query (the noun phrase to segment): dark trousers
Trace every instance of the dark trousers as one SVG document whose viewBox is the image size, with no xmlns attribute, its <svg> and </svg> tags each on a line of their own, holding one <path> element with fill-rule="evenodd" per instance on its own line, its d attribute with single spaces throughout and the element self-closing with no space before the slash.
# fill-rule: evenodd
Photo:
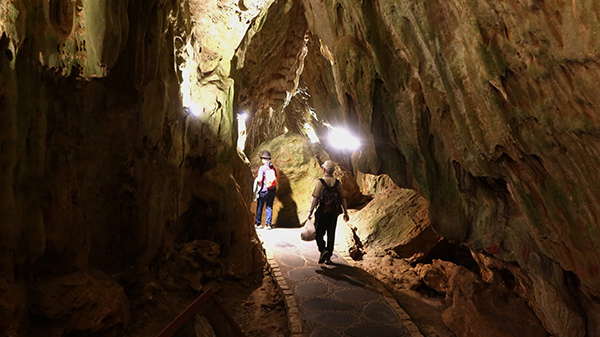
<svg viewBox="0 0 600 337">
<path fill-rule="evenodd" d="M 326 250 L 332 253 L 334 248 L 335 240 L 335 234 L 338 214 L 333 215 L 321 214 L 315 213 L 316 229 L 316 242 L 320 253 Z M 327 235 L 327 243 L 325 243 L 324 235 Z"/>
<path fill-rule="evenodd" d="M 270 226 L 272 221 L 273 205 L 276 194 L 276 189 L 261 191 L 257 200 L 257 205 L 255 225 L 261 225 L 263 207 L 264 208 L 266 205 L 265 224 Z"/>
</svg>

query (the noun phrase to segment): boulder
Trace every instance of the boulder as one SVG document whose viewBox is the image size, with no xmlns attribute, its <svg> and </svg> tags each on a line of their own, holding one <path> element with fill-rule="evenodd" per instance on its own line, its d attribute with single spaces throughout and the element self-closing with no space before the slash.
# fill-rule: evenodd
<svg viewBox="0 0 600 337">
<path fill-rule="evenodd" d="M 357 228 L 356 232 L 367 249 L 373 254 L 384 254 L 389 251 L 393 251 L 397 257 L 407 259 L 411 261 L 417 261 L 428 253 L 442 239 L 433 229 L 427 215 L 428 202 L 419 194 L 415 191 L 392 186 L 374 197 L 364 208 L 353 214 L 349 223 Z"/>
<path fill-rule="evenodd" d="M 424 284 L 441 294 L 445 294 L 449 290 L 450 282 L 450 277 L 453 275 L 454 271 L 457 267 L 454 263 L 446 261 L 434 259 L 431 264 L 420 264 L 415 267 L 416 272 L 422 280 Z"/>
<path fill-rule="evenodd" d="M 458 266 L 450 278 L 447 294 L 448 307 L 442 314 L 443 321 L 457 336 L 466 337 L 479 337 L 483 336 L 496 337 L 513 337 L 517 336 L 540 337 L 547 337 L 548 333 L 536 315 L 523 299 L 514 294 L 508 292 L 500 286 L 483 282 L 478 276 L 465 268 Z"/>
<path fill-rule="evenodd" d="M 212 280 L 217 279 L 221 277 L 221 263 L 219 262 L 220 250 L 220 246 L 215 242 L 208 240 L 196 240 L 183 245 L 172 253 L 172 257 L 161 270 L 161 274 L 166 280 L 166 284 L 170 289 L 183 290 L 194 290 L 200 292 L 204 290 L 205 284 Z"/>
<path fill-rule="evenodd" d="M 29 305 L 32 316 L 30 323 L 38 332 L 42 333 L 48 329 L 56 332 L 60 331 L 60 336 L 81 333 L 109 336 L 120 336 L 127 324 L 130 317 L 129 302 L 121 286 L 108 276 L 99 271 L 89 270 L 76 272 L 68 275 L 40 280 L 34 283 L 29 294 Z"/>
</svg>

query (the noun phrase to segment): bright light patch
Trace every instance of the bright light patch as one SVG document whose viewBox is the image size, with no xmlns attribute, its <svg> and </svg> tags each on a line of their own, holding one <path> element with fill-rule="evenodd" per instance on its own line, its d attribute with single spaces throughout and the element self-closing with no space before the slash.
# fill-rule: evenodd
<svg viewBox="0 0 600 337">
<path fill-rule="evenodd" d="M 248 117 L 249 116 L 245 113 L 241 113 L 237 115 L 238 121 L 238 137 L 237 146 L 241 152 L 243 152 L 245 148 L 245 143 L 247 136 L 246 125 L 246 121 Z"/>
<path fill-rule="evenodd" d="M 360 142 L 357 138 L 353 136 L 346 130 L 338 128 L 334 128 L 330 130 L 329 139 L 330 143 L 332 146 L 340 149 L 355 150 L 360 146 Z"/>
<path fill-rule="evenodd" d="M 192 72 L 195 70 L 191 63 L 186 62 L 181 63 L 180 68 L 182 76 L 182 82 L 180 86 L 180 90 L 182 97 L 182 101 L 183 105 L 192 115 L 196 116 L 200 116 L 203 110 L 200 106 L 193 101 L 191 93 L 192 89 L 191 79 L 192 77 Z M 191 59 L 194 53 L 193 48 L 190 42 L 188 42 L 184 50 L 184 54 L 186 60 Z"/>
<path fill-rule="evenodd" d="M 201 115 L 202 111 L 202 108 L 196 104 L 192 102 L 191 102 L 185 106 L 187 109 L 192 115 L 197 117 Z"/>
<path fill-rule="evenodd" d="M 319 139 L 316 133 L 309 123 L 305 123 L 304 125 L 304 129 L 309 139 L 312 143 L 316 143 L 319 142 Z"/>
<path fill-rule="evenodd" d="M 312 117 L 316 120 L 318 121 L 319 120 L 317 114 L 316 116 L 316 112 L 315 109 L 311 107 L 310 109 L 309 107 L 309 112 Z"/>
</svg>

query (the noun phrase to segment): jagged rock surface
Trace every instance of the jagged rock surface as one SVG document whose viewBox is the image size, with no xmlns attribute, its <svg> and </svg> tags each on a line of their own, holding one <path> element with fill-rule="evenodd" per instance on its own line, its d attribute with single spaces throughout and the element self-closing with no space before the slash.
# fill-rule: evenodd
<svg viewBox="0 0 600 337">
<path fill-rule="evenodd" d="M 594 313 L 600 288 L 598 281 L 599 249 L 597 192 L 599 183 L 597 171 L 597 96 L 598 51 L 599 7 L 592 1 L 580 1 L 575 5 L 558 1 L 531 2 L 513 1 L 499 3 L 486 1 L 418 2 L 373 1 L 351 2 L 301 0 L 308 28 L 303 70 L 299 80 L 309 95 L 308 104 L 314 111 L 315 119 L 308 118 L 320 136 L 326 136 L 324 123 L 353 127 L 365 144 L 352 161 L 352 167 L 366 173 L 387 174 L 400 186 L 418 189 L 430 203 L 429 212 L 434 229 L 444 238 L 465 243 L 474 251 L 488 254 L 518 266 L 516 270 L 504 269 L 530 290 L 520 294 L 534 310 L 550 334 L 558 336 L 596 335 Z M 261 29 L 272 31 L 274 24 Z"/>
<path fill-rule="evenodd" d="M 552 336 L 598 335 L 591 323 L 600 288 L 598 269 L 600 263 L 597 192 L 599 185 L 597 170 L 598 86 L 594 84 L 598 71 L 598 51 L 599 9 L 594 1 L 580 1 L 575 5 L 559 1 L 527 2 L 452 1 L 402 2 L 388 1 L 348 2 L 303 0 L 311 36 L 302 78 L 312 96 L 312 105 L 321 120 L 344 122 L 354 128 L 366 144 L 366 150 L 355 157 L 354 166 L 375 174 L 388 173 L 398 185 L 419 190 L 430 203 L 429 213 L 435 230 L 445 238 L 464 242 L 473 250 L 516 264 L 519 272 L 508 270 L 521 283 L 529 285 L 523 296 Z"/>
<path fill-rule="evenodd" d="M 251 116 L 248 153 L 288 129 L 302 134 L 308 122 L 323 141 L 330 125 L 354 128 L 364 145 L 353 157 L 322 145 L 331 157 L 359 177 L 364 173 L 389 175 L 397 185 L 418 190 L 429 203 L 430 224 L 445 239 L 464 243 L 474 252 L 484 281 L 493 284 L 510 278 L 517 286 L 508 289 L 524 300 L 551 336 L 598 336 L 600 281 L 598 138 L 600 7 L 594 0 L 565 1 L 404 1 L 266 0 L 262 1 L 136 0 L 125 1 L 51 0 L 38 3 L 25 0 L 10 0 L 0 3 L 0 264 L 4 314 L 13 329 L 27 319 L 27 293 L 35 278 L 60 277 L 92 266 L 110 274 L 131 266 L 144 270 L 188 241 L 209 240 L 219 244 L 224 275 L 239 277 L 260 267 L 262 260 L 248 209 L 251 175 L 248 163 L 237 157 L 235 113 L 247 108 Z M 236 196 L 219 196 L 224 186 Z M 475 285 L 477 278 L 464 278 Z"/>
<path fill-rule="evenodd" d="M 378 194 L 376 198 L 353 216 L 351 223 L 357 226 L 356 234 L 362 239 L 362 243 L 375 255 L 383 255 L 393 252 L 394 256 L 411 261 L 417 261 L 427 255 L 431 249 L 442 239 L 432 228 L 427 215 L 428 202 L 416 192 L 412 190 L 402 189 L 392 185 L 382 192 Z"/>
<path fill-rule="evenodd" d="M 232 107 L 233 82 L 227 77 L 234 51 L 253 19 L 269 1 L 207 1 L 124 1 L 52 0 L 40 2 L 9 0 L 0 4 L 0 250 L 0 271 L 3 293 L 1 327 L 6 331 L 27 333 L 38 321 L 51 320 L 58 326 L 65 323 L 65 334 L 107 331 L 118 325 L 121 332 L 130 316 L 124 289 L 113 280 L 109 294 L 101 296 L 85 289 L 75 290 L 74 301 L 59 308 L 50 307 L 48 296 L 63 296 L 52 291 L 57 287 L 39 280 L 68 278 L 76 272 L 95 268 L 115 277 L 129 273 L 158 274 L 158 267 L 190 241 L 210 240 L 219 246 L 218 266 L 189 286 L 200 291 L 211 279 L 244 277 L 261 271 L 265 260 L 257 237 L 251 225 L 248 198 L 251 178 L 248 164 L 238 156 L 236 148 L 236 123 Z M 52 326 L 36 332 L 40 335 L 63 334 Z M 93 315 L 73 321 L 82 311 Z M 36 299 L 24 295 L 35 290 Z"/>
<path fill-rule="evenodd" d="M 452 304 L 448 310 L 444 311 L 442 316 L 447 325 L 455 331 L 460 331 L 460 336 L 469 337 L 474 337 L 483 335 L 497 337 L 524 336 L 548 336 L 546 331 L 539 320 L 531 309 L 522 298 L 508 292 L 497 285 L 481 282 L 475 274 L 462 267 L 457 267 L 450 279 L 450 290 L 448 295 Z"/>
</svg>

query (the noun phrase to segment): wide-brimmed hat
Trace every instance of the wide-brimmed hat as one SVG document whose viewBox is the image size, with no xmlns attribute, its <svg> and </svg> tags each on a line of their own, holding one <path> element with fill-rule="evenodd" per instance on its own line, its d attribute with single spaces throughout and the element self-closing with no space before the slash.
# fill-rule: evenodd
<svg viewBox="0 0 600 337">
<path fill-rule="evenodd" d="M 271 155 L 269 151 L 265 150 L 264 150 L 261 155 L 260 158 L 263 159 L 269 159 L 269 160 L 271 159 Z"/>
<path fill-rule="evenodd" d="M 327 171 L 331 171 L 335 169 L 335 163 L 329 159 L 322 164 L 322 167 Z"/>
</svg>

